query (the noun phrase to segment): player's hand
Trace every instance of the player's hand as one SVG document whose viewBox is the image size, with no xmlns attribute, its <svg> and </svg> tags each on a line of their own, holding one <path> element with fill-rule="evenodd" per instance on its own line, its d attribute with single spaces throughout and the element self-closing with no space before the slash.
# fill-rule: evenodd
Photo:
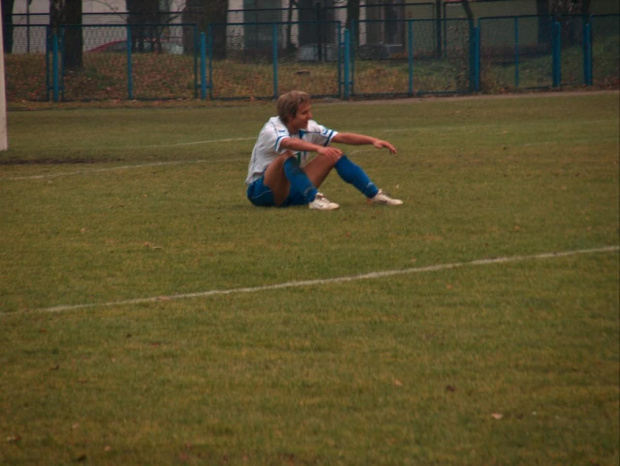
<svg viewBox="0 0 620 466">
<path fill-rule="evenodd" d="M 338 148 L 327 146 L 329 147 L 321 147 L 321 148 L 317 150 L 318 154 L 329 159 L 334 162 L 337 162 L 343 154 L 342 150 L 338 149 Z"/>
<path fill-rule="evenodd" d="M 396 148 L 390 143 L 388 141 L 380 140 L 376 140 L 373 144 L 377 149 L 386 148 L 393 154 L 396 154 L 397 152 Z"/>
</svg>

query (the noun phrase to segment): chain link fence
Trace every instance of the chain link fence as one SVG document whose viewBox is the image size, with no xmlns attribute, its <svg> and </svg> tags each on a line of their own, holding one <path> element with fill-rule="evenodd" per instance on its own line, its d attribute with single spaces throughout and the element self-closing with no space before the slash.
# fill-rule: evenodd
<svg viewBox="0 0 620 466">
<path fill-rule="evenodd" d="M 121 17 L 118 24 L 88 24 L 62 27 L 57 36 L 44 24 L 14 24 L 12 28 L 13 53 L 4 55 L 8 102 L 58 100 L 69 101 L 153 99 L 271 99 L 290 89 L 301 88 L 316 96 L 345 97 L 404 96 L 553 88 L 584 85 L 618 86 L 618 65 L 619 15 L 482 17 L 474 25 L 464 18 L 442 19 L 366 19 L 353 23 L 347 31 L 348 43 L 341 20 L 300 20 L 301 11 L 289 22 L 287 11 L 256 12 L 255 21 L 208 25 L 203 37 L 205 47 L 201 49 L 201 33 L 195 24 L 171 23 L 129 25 Z M 415 14 L 432 16 L 428 5 L 420 4 Z M 410 5 L 402 4 L 405 15 Z M 286 12 L 287 21 L 279 21 Z"/>
<path fill-rule="evenodd" d="M 613 86 L 617 87 L 619 78 L 618 74 L 619 40 L 618 15 L 596 15 L 588 17 L 573 15 L 566 15 L 561 17 L 543 16 L 531 16 L 504 18 L 480 18 L 481 90 L 490 92 L 505 89 L 543 89 L 551 87 L 588 85 L 593 84 L 604 87 Z"/>
<path fill-rule="evenodd" d="M 211 97 L 221 99 L 255 99 L 272 98 L 287 90 L 301 88 L 316 96 L 340 97 L 341 91 L 342 52 L 341 47 L 341 24 L 336 21 L 300 22 L 282 23 L 240 23 L 213 25 L 209 28 L 210 57 L 209 61 Z"/>
<path fill-rule="evenodd" d="M 592 64 L 593 82 L 603 86 L 612 86 L 617 87 L 619 82 L 619 72 L 620 40 L 618 31 L 619 27 L 620 15 L 598 15 L 593 17 L 591 21 L 592 45 Z"/>
<path fill-rule="evenodd" d="M 48 90 L 49 86 L 50 55 L 46 52 L 49 39 L 49 27 L 45 25 L 33 25 L 27 26 L 13 25 L 13 34 L 20 42 L 22 49 L 21 53 L 5 54 L 5 74 L 6 98 L 8 102 L 44 101 L 49 100 Z"/>
<path fill-rule="evenodd" d="M 517 88 L 532 89 L 547 88 L 552 85 L 553 70 L 552 49 L 552 27 L 553 21 L 551 17 L 524 16 L 520 17 L 496 18 L 480 18 L 481 43 L 480 52 L 481 84 L 482 90 L 490 91 Z"/>
<path fill-rule="evenodd" d="M 435 93 L 446 94 L 467 92 L 470 88 L 469 74 L 470 66 L 470 34 L 469 23 L 465 20 L 447 20 L 438 22 L 430 20 L 391 21 L 361 21 L 357 23 L 358 31 L 354 31 L 352 96 L 418 95 Z"/>
</svg>

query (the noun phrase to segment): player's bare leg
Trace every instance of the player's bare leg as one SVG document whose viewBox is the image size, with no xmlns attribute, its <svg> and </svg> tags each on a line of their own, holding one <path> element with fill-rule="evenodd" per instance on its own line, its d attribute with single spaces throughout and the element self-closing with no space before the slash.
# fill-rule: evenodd
<svg viewBox="0 0 620 466">
<path fill-rule="evenodd" d="M 273 194 L 274 201 L 277 206 L 281 205 L 285 201 L 289 194 L 290 190 L 290 181 L 285 177 L 284 164 L 288 158 L 295 156 L 291 152 L 287 152 L 279 157 L 269 165 L 265 172 L 264 179 L 264 184 L 270 188 Z"/>
<path fill-rule="evenodd" d="M 307 164 L 304 169 L 308 177 L 317 188 L 322 184 L 340 157 L 328 157 L 320 156 L 316 157 Z"/>
</svg>

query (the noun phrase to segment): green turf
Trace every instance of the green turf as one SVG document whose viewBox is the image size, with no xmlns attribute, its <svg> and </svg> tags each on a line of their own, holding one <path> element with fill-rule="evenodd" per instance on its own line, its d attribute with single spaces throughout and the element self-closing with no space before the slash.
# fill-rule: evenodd
<svg viewBox="0 0 620 466">
<path fill-rule="evenodd" d="M 342 207 L 334 212 L 253 208 L 245 199 L 243 182 L 254 137 L 273 110 L 271 103 L 214 108 L 80 109 L 9 113 L 9 151 L 0 156 L 0 367 L 0 464 L 457 464 L 619 464 L 619 267 L 618 94 L 609 93 L 473 100 L 464 99 L 398 103 L 316 103 L 314 117 L 337 130 L 366 132 L 392 141 L 400 151 L 394 156 L 364 146 L 347 149 L 350 157 L 364 167 L 378 185 L 406 202 L 399 209 L 372 206 L 333 173 L 321 190 Z M 346 281 L 337 279 L 376 272 L 409 270 L 402 274 Z M 323 284 L 277 288 L 279 284 L 324 279 Z M 486 258 L 511 258 L 505 261 L 479 263 Z"/>
</svg>

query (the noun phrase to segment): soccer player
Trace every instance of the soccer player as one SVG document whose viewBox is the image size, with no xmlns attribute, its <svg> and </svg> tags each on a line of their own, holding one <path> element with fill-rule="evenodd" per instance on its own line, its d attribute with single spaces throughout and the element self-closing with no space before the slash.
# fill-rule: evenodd
<svg viewBox="0 0 620 466">
<path fill-rule="evenodd" d="M 269 206 L 284 207 L 309 204 L 310 209 L 325 210 L 335 210 L 340 206 L 328 199 L 317 190 L 333 168 L 344 181 L 353 185 L 373 203 L 395 206 L 404 203 L 400 200 L 391 198 L 375 186 L 363 170 L 349 159 L 340 149 L 330 146 L 330 142 L 351 145 L 372 145 L 378 149 L 387 148 L 392 155 L 396 153 L 395 147 L 389 142 L 361 134 L 340 132 L 329 129 L 312 120 L 312 111 L 310 97 L 307 93 L 300 91 L 291 91 L 281 96 L 277 102 L 278 116 L 270 118 L 260 132 L 252 153 L 246 180 L 247 196 L 251 203 L 257 206 Z M 310 152 L 318 154 L 309 160 Z"/>
</svg>

